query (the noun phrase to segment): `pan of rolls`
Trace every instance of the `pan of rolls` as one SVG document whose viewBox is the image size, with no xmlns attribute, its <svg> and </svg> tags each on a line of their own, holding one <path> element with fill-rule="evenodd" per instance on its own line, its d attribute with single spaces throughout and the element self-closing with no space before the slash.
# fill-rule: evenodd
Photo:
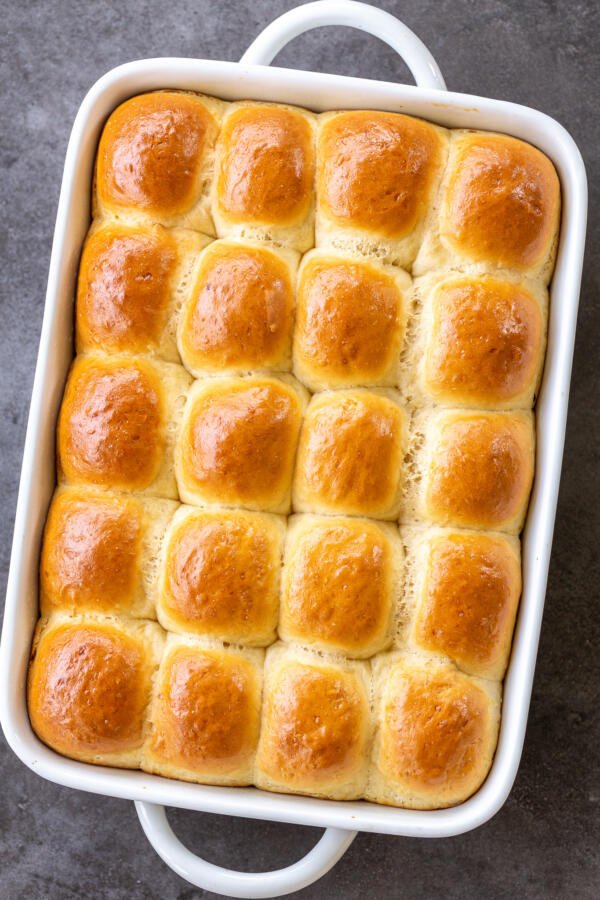
<svg viewBox="0 0 600 900">
<path fill-rule="evenodd" d="M 168 60 L 132 64 L 110 74 L 85 99 L 69 149 L 25 460 L 3 646 L 4 730 L 23 759 L 54 781 L 138 800 L 354 830 L 451 835 L 485 821 L 502 803 L 516 773 L 526 719 L 555 513 L 584 227 L 585 182 L 576 148 L 558 124 L 531 109 L 443 92 L 441 76 L 417 88 L 252 66 L 267 61 L 298 24 L 279 25 L 267 57 L 242 64 Z M 303 28 L 332 20 L 330 3 L 310 4 Z"/>
</svg>

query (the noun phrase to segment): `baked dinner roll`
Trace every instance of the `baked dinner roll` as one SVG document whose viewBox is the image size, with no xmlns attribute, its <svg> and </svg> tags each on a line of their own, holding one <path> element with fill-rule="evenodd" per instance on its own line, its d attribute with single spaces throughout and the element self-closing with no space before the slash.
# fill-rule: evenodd
<svg viewBox="0 0 600 900">
<path fill-rule="evenodd" d="M 401 593 L 402 564 L 402 545 L 395 527 L 358 518 L 328 517 L 301 515 L 290 519 L 287 535 L 282 585 L 279 633 L 283 640 L 311 646 L 321 650 L 346 654 L 351 657 L 368 657 L 388 646 L 392 642 L 394 617 Z"/>
<path fill-rule="evenodd" d="M 268 650 L 266 658 L 262 723 L 255 770 L 255 783 L 258 787 L 278 792 L 306 794 L 334 799 L 356 799 L 362 795 L 366 778 L 368 745 L 371 734 L 368 667 L 365 663 L 329 659 L 278 643 Z"/>
<path fill-rule="evenodd" d="M 418 403 L 434 403 L 442 405 L 494 409 L 531 408 L 539 383 L 545 347 L 547 296 L 545 288 L 512 280 L 499 280 L 491 276 L 451 275 L 447 276 L 427 276 L 414 282 L 418 308 L 414 330 L 415 336 L 409 355 L 411 360 L 403 369 L 405 394 Z"/>
<path fill-rule="evenodd" d="M 548 283 L 554 267 L 560 211 L 560 185 L 555 168 L 546 156 L 529 144 L 506 135 L 456 130 L 452 134 L 448 162 L 438 203 L 432 207 L 424 240 L 412 270 L 416 276 L 432 269 L 465 268 L 479 271 L 511 270 Z"/>
<path fill-rule="evenodd" d="M 302 252 L 314 245 L 314 212 L 313 191 L 315 164 L 315 116 L 307 111 L 290 106 L 245 101 L 230 104 L 223 120 L 216 151 L 215 177 L 213 189 L 212 212 L 218 237 L 238 237 L 260 239 L 291 247 Z"/>
<path fill-rule="evenodd" d="M 423 442 L 422 447 L 412 453 L 412 475 L 401 518 L 402 522 L 418 519 L 444 525 L 518 533 L 523 525 L 533 478 L 534 462 L 534 439 L 533 416 L 528 412 L 497 413 L 462 410 L 441 410 L 422 414 L 413 422 L 411 439 L 416 446 Z"/>
<path fill-rule="evenodd" d="M 427 122 L 407 116 L 388 112 L 358 110 L 324 113 L 319 118 L 317 149 L 317 180 L 316 247 L 334 246 L 350 252 L 382 257 L 389 262 L 407 267 L 414 260 L 421 239 L 426 212 L 433 201 L 447 154 L 448 132 Z"/>
<path fill-rule="evenodd" d="M 278 613 L 280 575 L 285 533 L 285 520 L 274 515 L 236 510 L 208 511 L 182 506 L 175 515 L 168 530 L 161 567 L 160 590 L 157 606 L 158 619 L 166 630 L 213 636 L 224 641 L 245 645 L 264 645 L 274 642 Z"/>
<path fill-rule="evenodd" d="M 78 279 L 76 309 L 76 342 L 78 351 L 93 350 L 155 354 L 166 361 L 180 362 L 176 343 L 176 329 L 177 313 L 182 301 L 182 290 L 193 259 L 209 239 L 195 232 L 179 229 L 170 231 L 158 225 L 132 227 L 109 221 L 93 222 L 83 248 Z"/>
<path fill-rule="evenodd" d="M 294 342 L 294 374 L 313 391 L 331 388 L 378 385 L 393 386 L 397 385 L 399 357 L 404 335 L 406 316 L 406 296 L 410 289 L 411 279 L 400 269 L 380 265 L 375 262 L 346 257 L 336 251 L 315 250 L 304 256 L 299 274 Z"/>
<path fill-rule="evenodd" d="M 152 676 L 159 662 L 163 646 L 163 633 L 158 624 L 110 617 L 56 615 L 39 621 L 34 637 L 28 682 L 28 709 L 33 730 L 43 742 L 61 754 L 84 762 L 128 768 L 138 768 L 146 730 L 147 708 L 150 700 Z"/>
<path fill-rule="evenodd" d="M 403 486 L 402 463 L 406 440 L 406 414 L 399 404 L 397 394 L 390 390 L 369 391 L 362 389 L 329 391 L 314 395 L 307 409 L 300 437 L 294 484 L 294 511 L 301 512 L 353 514 L 393 520 L 398 514 Z"/>
<path fill-rule="evenodd" d="M 143 618 L 156 618 L 154 598 L 156 588 L 157 560 L 166 527 L 177 507 L 173 501 L 112 494 L 83 487 L 59 487 L 54 494 L 45 527 L 40 564 L 40 608 L 43 616 L 58 610 L 73 613 L 87 612 L 125 615 Z"/>
<path fill-rule="evenodd" d="M 180 497 L 186 503 L 203 507 L 218 506 L 238 506 L 278 513 L 289 512 L 292 474 L 302 416 L 306 401 L 306 391 L 291 377 L 250 376 L 246 378 L 227 377 L 206 379 L 195 383 L 189 392 L 180 438 L 176 449 L 175 462 Z"/>
<path fill-rule="evenodd" d="M 294 291 L 298 254 L 291 250 L 270 248 L 233 240 L 219 240 L 210 244 L 201 255 L 195 267 L 191 289 L 179 323 L 178 342 L 182 360 L 190 372 L 196 376 L 219 374 L 242 374 L 252 371 L 287 370 L 291 369 L 291 342 L 294 302 Z"/>
<path fill-rule="evenodd" d="M 375 711 L 376 733 L 366 799 L 389 805 L 419 809 L 445 808 L 463 802 L 480 787 L 488 773 L 496 746 L 500 712 L 500 685 L 470 677 L 459 672 L 449 663 L 417 654 L 386 654 L 374 662 Z"/>
<path fill-rule="evenodd" d="M 262 672 L 262 652 L 257 650 L 226 649 L 219 644 L 202 643 L 192 638 L 169 635 L 156 683 L 151 711 L 151 733 L 142 755 L 142 768 L 148 772 L 192 782 L 227 785 L 247 785 L 252 783 L 253 763 L 259 734 Z"/>
<path fill-rule="evenodd" d="M 153 362 L 146 358 L 121 355 L 86 354 L 76 358 L 71 366 L 59 415 L 57 438 L 59 481 L 76 484 L 86 484 L 128 491 L 138 491 L 174 499 L 178 497 L 173 468 L 173 446 L 190 380 L 189 376 L 180 365 Z"/>
<path fill-rule="evenodd" d="M 461 669 L 471 675 L 494 680 L 502 680 L 508 662 L 514 625 L 521 589 L 520 548 L 518 538 L 489 533 L 444 530 L 435 528 L 429 530 L 403 529 L 403 537 L 407 547 L 406 582 L 410 587 L 405 596 L 409 612 L 409 623 L 402 643 L 422 651 L 447 656 Z"/>
<path fill-rule="evenodd" d="M 209 209 L 209 189 L 213 171 L 214 147 L 224 104 L 218 100 L 191 93 L 171 91 L 157 91 L 134 97 L 120 105 L 110 116 L 101 134 L 96 161 L 93 212 L 95 217 L 108 216 L 135 224 L 142 222 L 158 222 L 168 226 L 188 227 L 212 235 L 214 231 Z"/>
</svg>

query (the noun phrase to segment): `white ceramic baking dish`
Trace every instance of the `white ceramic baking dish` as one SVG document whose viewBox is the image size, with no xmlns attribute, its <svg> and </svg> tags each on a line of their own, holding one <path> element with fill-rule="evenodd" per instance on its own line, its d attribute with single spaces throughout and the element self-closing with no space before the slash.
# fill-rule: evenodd
<svg viewBox="0 0 600 900">
<path fill-rule="evenodd" d="M 573 140 L 560 124 L 540 112 L 505 102 L 448 92 L 436 63 L 419 39 L 392 16 L 371 6 L 344 0 L 323 0 L 290 11 L 267 27 L 238 63 L 185 59 L 149 59 L 117 67 L 98 81 L 85 98 L 76 117 L 68 147 L 50 265 L 47 296 L 24 453 L 0 656 L 0 717 L 7 740 L 21 760 L 46 779 L 78 789 L 134 800 L 145 832 L 158 853 L 179 874 L 197 886 L 234 897 L 269 897 L 281 895 L 308 885 L 330 869 L 360 830 L 418 837 L 452 836 L 482 824 L 498 811 L 512 787 L 522 750 L 544 601 L 561 466 L 586 223 L 587 194 L 584 164 Z M 402 810 L 361 802 L 337 802 L 244 789 L 193 785 L 137 772 L 96 767 L 63 758 L 39 742 L 28 721 L 25 690 L 29 650 L 37 613 L 37 571 L 42 529 L 55 481 L 55 423 L 68 367 L 71 360 L 74 283 L 81 246 L 90 221 L 90 183 L 98 136 L 109 113 L 129 96 L 159 88 L 190 89 L 232 100 L 249 98 L 298 104 L 318 111 L 339 108 L 371 108 L 409 113 L 451 127 L 486 129 L 504 132 L 531 142 L 553 159 L 562 184 L 562 225 L 556 269 L 552 283 L 547 353 L 544 377 L 537 405 L 537 451 L 535 483 L 523 539 L 523 595 L 505 684 L 501 730 L 493 766 L 483 787 L 465 803 L 439 812 Z M 326 827 L 321 841 L 301 862 L 276 872 L 251 874 L 228 871 L 196 857 L 180 844 L 167 823 L 164 806 Z M 415 77 L 417 87 L 267 67 L 278 51 L 293 37 L 318 25 L 349 25 L 376 35 L 398 51 Z"/>
</svg>

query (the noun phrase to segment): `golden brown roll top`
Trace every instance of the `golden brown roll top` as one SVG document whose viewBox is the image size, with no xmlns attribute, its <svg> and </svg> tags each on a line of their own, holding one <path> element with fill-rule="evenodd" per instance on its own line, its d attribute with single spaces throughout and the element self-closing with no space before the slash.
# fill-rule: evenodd
<svg viewBox="0 0 600 900">
<path fill-rule="evenodd" d="M 302 252 L 314 244 L 314 210 L 313 191 L 315 164 L 315 116 L 303 110 L 289 106 L 240 101 L 230 105 L 224 117 L 217 147 L 212 210 L 218 236 L 254 237 L 291 247 Z"/>
<path fill-rule="evenodd" d="M 401 517 L 404 522 L 419 519 L 442 525 L 518 533 L 522 527 L 532 484 L 534 465 L 534 439 L 533 416 L 528 412 L 497 413 L 462 410 L 441 410 L 419 415 L 412 426 L 412 442 L 420 449 L 412 450 L 414 470 Z"/>
<path fill-rule="evenodd" d="M 41 740 L 59 753 L 83 761 L 132 768 L 138 767 L 146 729 L 147 707 L 150 701 L 151 679 L 162 653 L 163 635 L 158 625 L 121 619 L 86 616 L 69 617 L 58 615 L 40 621 L 35 635 L 28 681 L 28 708 L 32 727 Z"/>
<path fill-rule="evenodd" d="M 397 806 L 426 809 L 444 808 L 464 801 L 480 787 L 490 768 L 497 740 L 500 696 L 499 685 L 466 676 L 447 663 L 413 654 L 394 655 L 378 659 L 375 665 L 375 686 L 377 730 L 366 797 L 377 802 Z"/>
<path fill-rule="evenodd" d="M 352 514 L 392 520 L 399 514 L 402 486 L 401 466 L 406 440 L 406 416 L 398 401 L 398 395 L 392 391 L 355 390 L 329 391 L 313 396 L 306 412 L 300 438 L 294 485 L 294 510 L 301 512 Z"/>
<path fill-rule="evenodd" d="M 224 641 L 253 646 L 266 645 L 274 641 L 278 614 L 280 574 L 286 521 L 273 515 L 240 511 L 204 511 L 182 506 L 175 515 L 167 533 L 161 567 L 160 591 L 157 603 L 158 618 L 163 627 L 174 632 L 213 636 Z"/>
<path fill-rule="evenodd" d="M 429 653 L 447 656 L 466 673 L 486 679 L 501 680 L 506 670 L 521 587 L 520 547 L 518 539 L 498 534 L 433 529 L 406 533 L 408 583 L 414 586 L 406 599 L 409 609 L 408 643 L 412 646 Z"/>
<path fill-rule="evenodd" d="M 262 653 L 258 651 L 243 651 L 208 645 L 193 639 L 168 635 L 165 651 L 157 678 L 151 714 L 151 733 L 143 753 L 142 767 L 145 771 L 183 780 L 212 784 L 247 785 L 252 783 L 253 762 L 259 733 L 262 671 Z"/>
<path fill-rule="evenodd" d="M 449 157 L 442 188 L 439 209 L 432 212 L 427 233 L 413 270 L 414 274 L 441 268 L 474 268 L 478 271 L 511 270 L 548 283 L 553 270 L 560 211 L 560 186 L 557 174 L 550 160 L 536 148 L 520 140 L 504 135 L 481 132 L 455 131 L 452 136 Z"/>
<path fill-rule="evenodd" d="M 84 246 L 79 269 L 76 309 L 77 347 L 79 351 L 100 350 L 113 352 L 150 353 L 172 362 L 180 361 L 176 343 L 176 314 L 178 303 L 178 288 L 191 264 L 192 259 L 209 239 L 190 231 L 180 230 L 169 231 L 160 226 L 132 227 L 113 222 L 92 225 Z"/>
<path fill-rule="evenodd" d="M 255 771 L 255 785 L 278 792 L 308 794 L 335 799 L 353 799 L 361 796 L 365 785 L 368 745 L 371 731 L 368 694 L 368 671 L 365 663 L 331 662 L 313 654 L 278 644 L 268 650 L 266 659 L 262 724 Z"/>
<path fill-rule="evenodd" d="M 290 519 L 287 536 L 282 586 L 279 634 L 283 640 L 312 646 L 320 650 L 343 653 L 353 657 L 368 657 L 388 646 L 392 639 L 394 616 L 400 595 L 402 559 L 402 546 L 395 528 L 364 519 L 302 515 Z"/>
<path fill-rule="evenodd" d="M 78 487 L 61 487 L 56 490 L 49 511 L 44 533 L 40 567 L 40 608 L 43 616 L 59 610 L 72 613 L 86 612 L 129 615 L 134 617 L 155 618 L 154 596 L 156 573 L 156 559 L 166 527 L 177 506 L 172 501 L 111 494 Z"/>
<path fill-rule="evenodd" d="M 243 374 L 248 372 L 269 370 L 284 371 L 291 368 L 291 344 L 294 302 L 294 287 L 298 256 L 294 251 L 262 247 L 239 241 L 219 240 L 209 245 L 201 255 L 195 268 L 191 290 L 180 320 L 178 340 L 182 361 L 190 372 L 198 377 L 207 374 Z"/>
<path fill-rule="evenodd" d="M 190 93 L 167 91 L 158 91 L 134 97 L 119 106 L 110 116 L 101 134 L 96 161 L 94 215 L 107 215 L 132 222 L 151 221 L 191 228 L 210 234 L 214 233 L 209 211 L 209 184 L 212 173 L 215 143 L 223 104 L 217 100 Z"/>
<path fill-rule="evenodd" d="M 451 275 L 425 278 L 415 282 L 415 292 L 419 300 L 415 342 L 412 351 L 412 372 L 405 375 L 416 377 L 416 384 L 407 384 L 407 392 L 412 390 L 417 400 L 448 406 L 470 406 L 487 409 L 531 408 L 539 382 L 545 347 L 547 296 L 545 290 L 531 284 L 485 276 Z"/>
<path fill-rule="evenodd" d="M 397 382 L 400 350 L 403 342 L 406 317 L 406 295 L 410 289 L 410 279 L 402 270 L 342 255 L 334 251 L 312 251 L 303 258 L 299 274 L 294 342 L 294 374 L 312 390 L 374 385 L 395 386 Z"/>
<path fill-rule="evenodd" d="M 180 496 L 185 503 L 201 506 L 235 506 L 281 513 L 289 512 L 292 474 L 306 394 L 303 388 L 292 378 L 251 376 L 246 378 L 215 378 L 196 382 L 190 390 L 179 441 L 176 450 L 176 470 Z"/>
<path fill-rule="evenodd" d="M 426 213 L 434 197 L 446 156 L 447 137 L 443 130 L 421 120 L 394 113 L 361 110 L 323 114 L 319 120 L 317 163 L 317 242 L 318 247 L 333 246 L 368 255 L 382 256 L 390 262 L 408 267 L 416 255 Z"/>
</svg>

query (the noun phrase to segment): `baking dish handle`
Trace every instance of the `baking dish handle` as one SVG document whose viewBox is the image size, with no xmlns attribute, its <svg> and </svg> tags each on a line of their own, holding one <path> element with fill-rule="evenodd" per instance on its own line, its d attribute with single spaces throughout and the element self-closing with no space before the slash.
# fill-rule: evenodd
<svg viewBox="0 0 600 900">
<path fill-rule="evenodd" d="M 442 75 L 431 53 L 419 38 L 405 25 L 389 13 L 370 5 L 352 0 L 317 0 L 290 10 L 273 21 L 259 34 L 240 59 L 241 64 L 268 65 L 279 52 L 291 39 L 313 28 L 329 25 L 339 25 L 352 27 L 376 36 L 397 51 L 412 73 L 418 86 L 445 90 L 446 86 Z"/>
<path fill-rule="evenodd" d="M 271 898 L 288 894 L 308 886 L 328 872 L 346 851 L 356 836 L 356 831 L 328 828 L 314 848 L 299 861 L 285 868 L 269 872 L 249 873 L 226 869 L 211 863 L 195 855 L 181 843 L 169 825 L 164 806 L 136 800 L 135 806 L 144 832 L 155 850 L 165 863 L 184 879 L 199 888 L 230 897 L 243 898 Z"/>
</svg>

